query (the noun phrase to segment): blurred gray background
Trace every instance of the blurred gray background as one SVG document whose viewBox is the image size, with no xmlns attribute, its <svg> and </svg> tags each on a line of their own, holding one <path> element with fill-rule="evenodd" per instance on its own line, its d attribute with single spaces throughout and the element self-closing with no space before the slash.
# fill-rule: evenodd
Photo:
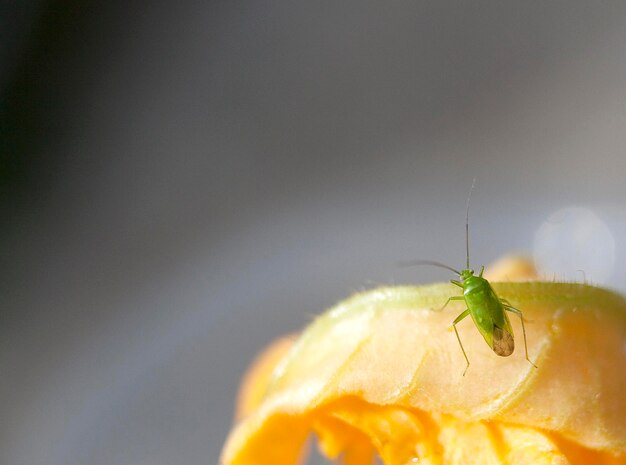
<svg viewBox="0 0 626 465">
<path fill-rule="evenodd" d="M 588 279 L 625 291 L 626 287 L 626 2 L 386 2 L 114 1 L 3 1 L 0 17 L 0 264 L 0 463 L 14 465 L 154 465 L 215 463 L 229 428 L 239 376 L 258 350 L 277 336 L 302 328 L 312 316 L 356 291 L 381 284 L 430 282 L 450 278 L 443 269 L 397 269 L 398 259 L 435 258 L 460 268 L 464 262 L 465 201 L 473 178 L 477 178 L 470 214 L 472 257 L 477 267 L 514 250 L 536 255 L 545 274 L 575 279 L 580 268 Z"/>
</svg>

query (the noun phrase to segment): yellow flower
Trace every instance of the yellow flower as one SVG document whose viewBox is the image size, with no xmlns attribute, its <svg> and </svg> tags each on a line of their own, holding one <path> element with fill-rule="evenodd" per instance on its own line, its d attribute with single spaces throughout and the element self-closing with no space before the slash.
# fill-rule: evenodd
<svg viewBox="0 0 626 465">
<path fill-rule="evenodd" d="M 464 377 L 465 362 L 450 323 L 464 308 L 461 301 L 439 310 L 449 295 L 457 295 L 460 289 L 447 284 L 413 287 L 382 288 L 354 296 L 321 315 L 296 339 L 283 339 L 261 358 L 246 380 L 240 396 L 240 417 L 227 441 L 222 454 L 221 465 L 289 465 L 299 463 L 307 436 L 315 432 L 321 453 L 350 465 L 369 464 L 377 454 L 386 465 L 423 464 L 626 464 L 626 303 L 622 297 L 609 291 L 583 284 L 529 281 L 493 283 L 495 291 L 525 313 L 529 356 L 539 368 L 525 361 L 520 319 L 511 315 L 517 349 L 511 357 L 499 357 L 492 352 L 468 318 L 457 326 L 471 364 Z M 498 266 L 489 279 L 533 277 L 524 261 L 515 260 Z"/>
</svg>

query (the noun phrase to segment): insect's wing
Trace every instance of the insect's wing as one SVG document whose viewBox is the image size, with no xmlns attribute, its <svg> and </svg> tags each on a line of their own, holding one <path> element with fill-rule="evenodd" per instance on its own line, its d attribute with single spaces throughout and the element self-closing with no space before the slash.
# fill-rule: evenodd
<svg viewBox="0 0 626 465">
<path fill-rule="evenodd" d="M 497 322 L 492 319 L 486 319 L 476 325 L 486 342 L 498 356 L 508 356 L 512 354 L 514 350 L 514 338 L 512 330 L 508 321 L 508 317 L 504 314 L 506 321 L 504 324 L 500 321 Z"/>
<path fill-rule="evenodd" d="M 496 309 L 492 312 L 493 324 L 493 339 L 492 348 L 495 353 L 500 356 L 508 356 L 512 354 L 514 350 L 514 337 L 512 328 L 507 314 L 502 303 L 493 290 L 492 290 L 494 297 L 498 304 Z"/>
<path fill-rule="evenodd" d="M 503 305 L 500 300 L 486 280 L 482 280 L 481 292 L 471 297 L 469 307 L 473 309 L 472 314 L 476 326 L 490 348 L 499 356 L 508 356 L 512 354 L 514 350 L 514 337 L 512 328 L 510 322 Z"/>
<path fill-rule="evenodd" d="M 514 350 L 514 339 L 512 333 L 503 328 L 494 325 L 493 334 L 493 339 L 492 348 L 495 353 L 500 356 L 508 356 L 512 354 Z"/>
</svg>

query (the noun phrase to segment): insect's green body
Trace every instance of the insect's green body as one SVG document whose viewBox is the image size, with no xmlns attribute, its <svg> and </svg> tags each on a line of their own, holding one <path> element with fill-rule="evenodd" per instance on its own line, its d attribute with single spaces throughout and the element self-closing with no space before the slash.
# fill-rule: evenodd
<svg viewBox="0 0 626 465">
<path fill-rule="evenodd" d="M 513 331 L 506 312 L 512 312 L 520 317 L 523 334 L 526 360 L 536 368 L 535 364 L 529 359 L 523 314 L 520 310 L 514 307 L 505 299 L 500 298 L 493 289 L 487 279 L 483 278 L 484 266 L 476 276 L 470 267 L 469 246 L 469 204 L 475 178 L 467 200 L 466 213 L 466 268 L 460 271 L 442 263 L 428 260 L 418 260 L 403 263 L 407 265 L 432 265 L 447 269 L 459 275 L 460 280 L 451 280 L 451 283 L 463 289 L 463 295 L 449 297 L 444 307 L 451 301 L 464 301 L 467 307 L 453 322 L 453 328 L 467 364 L 464 375 L 469 367 L 470 363 L 457 330 L 456 325 L 469 315 L 490 348 L 499 356 L 508 356 L 513 353 L 515 348 Z"/>
<path fill-rule="evenodd" d="M 500 298 L 495 292 L 488 281 L 482 277 L 484 266 L 477 277 L 469 267 L 459 272 L 445 265 L 435 262 L 426 262 L 422 261 L 421 264 L 430 264 L 450 269 L 459 275 L 461 281 L 451 280 L 451 283 L 463 289 L 463 295 L 449 297 L 444 307 L 451 301 L 465 301 L 467 308 L 453 321 L 453 327 L 461 349 L 467 363 L 466 372 L 470 364 L 457 330 L 456 325 L 469 315 L 490 348 L 499 356 L 510 356 L 514 351 L 514 334 L 506 311 L 517 314 L 521 320 L 526 358 L 532 365 L 536 367 L 529 359 L 527 345 L 525 327 L 522 312 L 513 306 L 505 299 Z"/>
<path fill-rule="evenodd" d="M 508 317 L 505 311 L 505 306 L 486 279 L 482 277 L 482 269 L 479 276 L 474 276 L 472 270 L 463 270 L 461 274 L 462 282 L 454 281 L 456 285 L 460 284 L 463 289 L 463 297 L 472 320 L 487 343 L 498 356 L 510 356 L 514 350 L 514 342 L 513 331 Z"/>
</svg>

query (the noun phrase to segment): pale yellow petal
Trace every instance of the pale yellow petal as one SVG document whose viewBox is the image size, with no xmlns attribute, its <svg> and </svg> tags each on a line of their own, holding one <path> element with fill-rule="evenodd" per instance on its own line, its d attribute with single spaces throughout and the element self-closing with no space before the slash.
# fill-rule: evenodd
<svg viewBox="0 0 626 465">
<path fill-rule="evenodd" d="M 511 315 L 516 347 L 514 354 L 505 358 L 496 356 L 485 343 L 469 317 L 457 326 L 471 364 L 464 377 L 465 361 L 450 325 L 464 306 L 451 304 L 439 311 L 448 296 L 459 294 L 459 289 L 450 285 L 384 288 L 360 294 L 336 306 L 313 322 L 274 369 L 271 381 L 263 381 L 265 395 L 258 407 L 235 426 L 222 455 L 223 465 L 291 465 L 297 462 L 302 445 L 312 430 L 320 436 L 320 448 L 328 457 L 338 457 L 347 464 L 365 463 L 376 452 L 387 465 L 424 464 L 564 464 L 571 463 L 626 464 L 626 303 L 620 295 L 583 284 L 527 282 L 521 283 L 493 283 L 497 293 L 523 311 L 526 322 L 529 356 L 538 368 L 526 361 L 520 319 Z"/>
</svg>

